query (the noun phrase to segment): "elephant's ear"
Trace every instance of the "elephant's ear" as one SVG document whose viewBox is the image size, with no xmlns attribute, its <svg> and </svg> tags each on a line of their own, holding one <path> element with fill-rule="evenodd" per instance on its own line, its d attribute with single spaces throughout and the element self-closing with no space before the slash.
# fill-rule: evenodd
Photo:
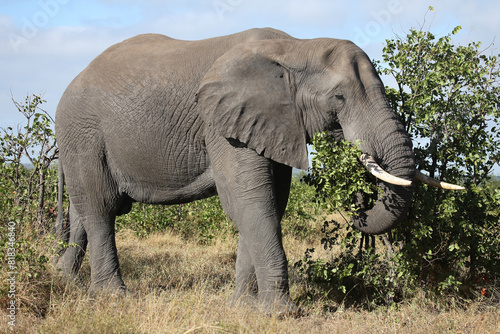
<svg viewBox="0 0 500 334">
<path fill-rule="evenodd" d="M 308 159 L 306 143 L 306 133 L 301 115 L 294 102 L 294 87 L 293 78 L 289 71 L 273 56 L 269 49 L 271 41 L 257 41 L 247 45 L 239 45 L 232 49 L 216 60 L 204 77 L 197 94 L 197 106 L 201 112 L 207 127 L 212 129 L 226 138 L 236 140 L 254 150 L 259 154 L 280 163 L 302 169 L 308 169 Z M 266 42 L 260 53 L 259 42 Z"/>
</svg>

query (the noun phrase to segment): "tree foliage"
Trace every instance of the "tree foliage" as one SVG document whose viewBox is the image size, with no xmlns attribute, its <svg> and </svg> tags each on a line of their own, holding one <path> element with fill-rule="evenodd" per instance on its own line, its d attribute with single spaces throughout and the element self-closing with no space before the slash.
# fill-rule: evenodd
<svg viewBox="0 0 500 334">
<path fill-rule="evenodd" d="M 358 281 L 358 289 L 380 275 L 386 277 L 378 281 L 378 294 L 383 290 L 390 301 L 411 291 L 442 292 L 459 291 L 469 296 L 486 295 L 494 291 L 495 277 L 500 277 L 500 223 L 499 219 L 500 190 L 491 183 L 492 171 L 500 160 L 499 60 L 497 55 L 486 55 L 488 49 L 482 51 L 480 42 L 472 42 L 465 46 L 452 44 L 452 37 L 462 29 L 457 26 L 451 33 L 439 38 L 428 31 L 412 29 L 404 36 L 386 40 L 382 61 L 375 62 L 381 74 L 393 77 L 397 87 L 386 87 L 388 101 L 398 115 L 413 140 L 417 168 L 439 179 L 464 185 L 467 190 L 460 192 L 439 190 L 417 183 L 408 217 L 398 228 L 381 238 L 382 246 L 388 250 L 368 259 L 360 253 L 353 258 L 352 249 L 359 239 L 350 241 L 336 260 L 320 263 L 307 256 L 298 266 L 310 277 L 337 283 L 337 288 L 345 291 L 346 285 L 340 282 Z M 355 183 L 341 183 L 353 172 L 345 166 L 333 165 L 327 161 L 344 162 L 360 168 L 359 163 L 355 160 L 348 161 L 341 157 L 352 148 L 344 149 L 341 142 L 337 151 L 326 151 L 324 145 L 315 145 L 316 155 L 321 161 L 313 167 L 312 175 L 316 178 L 327 178 L 315 186 L 324 193 L 325 184 L 336 184 L 352 200 L 352 191 L 365 192 L 366 188 Z M 337 196 L 331 196 L 330 200 L 346 211 L 352 206 Z M 326 235 L 324 245 L 331 248 L 339 242 Z M 357 269 L 347 273 L 334 267 L 349 267 L 349 263 Z M 360 274 L 369 269 L 371 273 L 359 282 Z M 375 267 L 385 268 L 385 272 L 372 273 Z M 376 301 L 377 297 L 373 293 L 369 299 Z M 350 237 L 351 230 L 343 233 Z M 323 276 L 312 273 L 322 272 Z M 368 248 L 373 255 L 373 248 Z"/>
<path fill-rule="evenodd" d="M 0 192 L 3 192 L 3 199 L 0 203 L 2 209 L 5 213 L 15 208 L 23 210 L 36 210 L 37 222 L 40 228 L 47 228 L 46 224 L 48 215 L 45 200 L 47 193 L 53 194 L 57 191 L 55 177 L 57 172 L 56 168 L 50 168 L 52 163 L 57 157 L 57 150 L 54 131 L 52 129 L 53 119 L 40 107 L 45 101 L 39 95 L 26 96 L 24 104 L 13 101 L 19 113 L 24 116 L 25 122 L 16 129 L 10 127 L 0 130 L 4 133 L 0 137 Z M 20 213 L 16 211 L 16 216 Z"/>
<path fill-rule="evenodd" d="M 462 29 L 459 25 L 449 34 L 438 39 L 433 33 L 411 29 L 405 39 L 398 38 L 386 41 L 383 58 L 384 66 L 380 67 L 381 74 L 393 76 L 397 83 L 397 88 L 387 88 L 388 100 L 401 119 L 416 144 L 417 168 L 448 179 L 459 180 L 467 184 L 479 185 L 490 177 L 492 169 L 500 161 L 499 110 L 499 61 L 497 56 L 487 56 L 480 50 L 481 42 L 472 42 L 465 46 L 456 46 L 452 44 L 452 37 Z"/>
<path fill-rule="evenodd" d="M 472 42 L 465 46 L 457 46 L 452 43 L 452 36 L 461 31 L 459 25 L 448 35 L 438 38 L 432 32 L 411 29 L 405 39 L 397 38 L 387 41 L 384 49 L 383 64 L 380 68 L 382 74 L 390 75 L 397 81 L 397 88 L 386 88 L 388 100 L 414 140 L 417 169 L 429 172 L 431 176 L 464 184 L 468 191 L 455 192 L 432 189 L 420 184 L 416 187 L 409 218 L 394 232 L 394 238 L 404 244 L 402 250 L 412 273 L 418 273 L 421 286 L 436 282 L 441 289 L 473 281 L 480 275 L 498 275 L 500 271 L 500 246 L 498 209 L 500 193 L 485 191 L 493 170 L 500 160 L 500 111 L 499 107 L 500 85 L 500 65 L 498 56 L 492 55 L 488 56 L 482 51 L 480 42 Z"/>
<path fill-rule="evenodd" d="M 310 174 L 305 177 L 305 181 L 309 184 L 314 185 L 318 194 L 325 203 L 327 208 L 331 210 L 343 210 L 347 209 L 347 215 L 355 214 L 358 208 L 354 205 L 357 196 L 360 192 L 366 195 L 376 195 L 377 189 L 373 182 L 369 182 L 370 176 L 364 168 L 360 169 L 358 165 L 359 156 L 362 154 L 357 145 L 352 145 L 346 141 L 335 142 L 334 138 L 325 133 L 317 133 L 311 141 L 315 149 L 311 161 L 312 166 Z"/>
</svg>

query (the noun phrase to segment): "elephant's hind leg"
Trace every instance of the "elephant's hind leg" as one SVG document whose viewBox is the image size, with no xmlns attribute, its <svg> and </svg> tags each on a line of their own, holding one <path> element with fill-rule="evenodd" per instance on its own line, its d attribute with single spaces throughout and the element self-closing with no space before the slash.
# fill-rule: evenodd
<svg viewBox="0 0 500 334">
<path fill-rule="evenodd" d="M 56 268 L 62 271 L 63 276 L 68 279 L 73 280 L 77 279 L 79 270 L 85 254 L 87 246 L 87 235 L 82 223 L 82 217 L 78 216 L 72 205 L 70 203 L 69 210 L 69 235 L 67 239 L 67 244 L 60 254 L 56 255 Z"/>
<path fill-rule="evenodd" d="M 104 290 L 116 291 L 120 292 L 126 289 L 120 273 L 119 265 L 115 240 L 115 229 L 114 225 L 116 215 L 120 210 L 123 200 L 119 193 L 117 184 L 112 177 L 105 159 L 89 149 L 89 154 L 72 155 L 72 164 L 65 163 L 65 171 L 67 188 L 71 203 L 72 209 L 79 218 L 78 222 L 83 228 L 74 236 L 81 235 L 81 231 L 85 231 L 88 242 L 91 271 L 91 291 Z"/>
</svg>

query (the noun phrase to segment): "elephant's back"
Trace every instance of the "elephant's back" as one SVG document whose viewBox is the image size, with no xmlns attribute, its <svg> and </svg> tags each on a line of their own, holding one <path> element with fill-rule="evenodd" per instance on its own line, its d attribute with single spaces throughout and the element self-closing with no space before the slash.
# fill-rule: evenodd
<svg viewBox="0 0 500 334">
<path fill-rule="evenodd" d="M 178 88 L 187 87 L 192 88 L 200 83 L 204 75 L 215 61 L 222 55 L 237 44 L 255 40 L 270 39 L 294 39 L 289 35 L 273 28 L 263 28 L 261 29 L 252 29 L 230 35 L 194 41 L 176 39 L 160 34 L 143 34 L 127 39 L 108 48 L 92 61 L 73 81 L 68 88 L 75 90 L 87 89 L 93 87 L 104 91 L 132 97 L 137 92 L 137 88 L 145 89 L 159 85 L 165 85 L 164 89 L 166 93 L 172 84 Z"/>
<path fill-rule="evenodd" d="M 194 41 L 176 39 L 160 34 L 143 34 L 125 40 L 108 48 L 94 60 L 90 64 L 82 73 L 91 80 L 95 80 L 96 77 L 109 78 L 119 75 L 121 77 L 144 77 L 148 75 L 154 78 L 162 78 L 162 74 L 171 74 L 176 73 L 179 77 L 184 72 L 190 75 L 197 74 L 202 77 L 216 59 L 236 45 L 245 42 L 266 39 L 294 39 L 289 35 L 273 28 L 263 28 L 261 29 L 252 29 L 230 35 Z"/>
<path fill-rule="evenodd" d="M 236 45 L 248 41 L 266 39 L 294 39 L 282 31 L 269 28 L 262 29 L 252 29 L 231 35 L 194 41 L 181 40 L 158 34 L 143 34 L 125 40 L 108 48 L 92 61 L 69 85 L 60 101 L 56 114 L 56 128 L 62 128 L 57 123 L 71 123 L 80 118 L 85 123 L 91 119 L 94 124 L 105 122 L 117 122 L 124 119 L 145 118 L 139 111 L 148 112 L 146 119 L 159 120 L 167 116 L 178 129 L 177 119 L 195 103 L 195 94 L 204 75 L 215 61 L 223 54 Z M 81 127 L 88 127 L 84 123 Z"/>
<path fill-rule="evenodd" d="M 201 81 L 213 62 L 232 47 L 245 41 L 292 37 L 273 29 L 251 29 L 237 34 L 196 41 L 177 40 L 163 35 L 153 34 L 140 35 L 126 40 L 110 47 L 89 64 L 69 85 L 59 104 L 56 115 L 56 132 L 61 146 L 80 147 L 82 151 L 88 151 L 91 144 L 104 150 L 109 164 L 116 166 L 115 171 L 119 171 L 120 178 L 129 182 L 160 184 L 159 179 L 178 189 L 206 172 L 209 164 L 204 147 L 204 126 L 195 109 L 196 92 Z M 137 176 L 158 175 L 154 178 L 135 180 Z M 140 173 L 147 170 L 147 175 Z"/>
<path fill-rule="evenodd" d="M 61 100 L 57 113 L 61 114 L 67 112 L 67 106 L 81 105 L 84 110 L 68 112 L 73 113 L 94 113 L 97 118 L 105 117 L 110 112 L 112 117 L 116 112 L 122 117 L 128 112 L 147 108 L 150 113 L 172 113 L 182 112 L 195 102 L 195 94 L 205 74 L 216 60 L 235 45 L 249 41 L 267 39 L 294 39 L 286 33 L 270 28 L 262 29 L 252 29 L 226 36 L 193 41 L 181 40 L 158 34 L 143 34 L 125 40 L 108 48 L 91 62 L 69 85 Z"/>
</svg>

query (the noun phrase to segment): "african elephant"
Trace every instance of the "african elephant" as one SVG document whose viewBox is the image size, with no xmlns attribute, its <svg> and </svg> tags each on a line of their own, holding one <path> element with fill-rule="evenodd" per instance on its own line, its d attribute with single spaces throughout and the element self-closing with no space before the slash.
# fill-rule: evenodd
<svg viewBox="0 0 500 334">
<path fill-rule="evenodd" d="M 68 247 L 58 258 L 57 264 L 67 276 L 76 276 L 88 242 L 91 268 L 91 290 L 121 290 L 125 288 L 120 272 L 115 241 L 114 217 L 129 212 L 133 202 L 164 204 L 179 204 L 218 194 L 224 210 L 234 223 L 239 234 L 236 268 L 236 285 L 232 300 L 255 301 L 260 308 L 268 312 L 294 312 L 298 309 L 290 298 L 286 256 L 283 248 L 280 222 L 287 204 L 293 167 L 308 169 L 307 143 L 317 131 L 328 131 L 351 142 L 361 140 L 361 149 L 405 186 L 379 181 L 384 193 L 372 208 L 362 213 L 354 222 L 356 227 L 368 233 L 379 234 L 396 225 L 408 210 L 413 191 L 411 184 L 415 171 L 411 139 L 387 102 L 383 85 L 367 55 L 350 41 L 325 38 L 301 40 L 277 30 L 267 28 L 249 30 L 227 36 L 197 41 L 183 41 L 156 34 L 141 35 L 112 46 L 100 55 L 69 84 L 57 107 L 55 128 L 60 152 L 60 180 L 66 182 L 70 205 L 69 224 L 63 223 L 61 206 L 55 230 L 67 241 L 80 247 Z"/>
</svg>

